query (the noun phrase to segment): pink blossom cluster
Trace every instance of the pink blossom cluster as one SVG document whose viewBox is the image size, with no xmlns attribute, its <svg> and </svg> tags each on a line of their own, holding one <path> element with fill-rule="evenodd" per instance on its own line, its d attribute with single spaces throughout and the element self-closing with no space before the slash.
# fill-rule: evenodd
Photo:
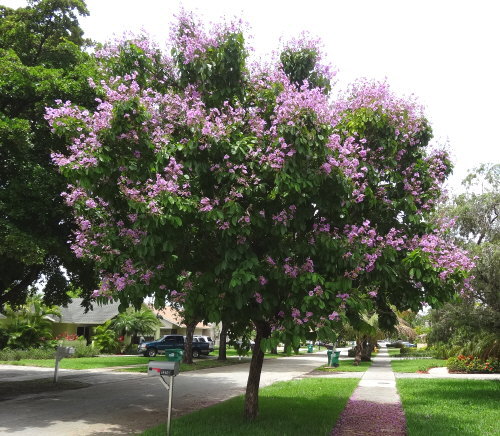
<svg viewBox="0 0 500 436">
<path fill-rule="evenodd" d="M 211 24 L 210 30 L 206 30 L 204 23 L 199 20 L 191 13 L 183 9 L 177 16 L 177 22 L 172 26 L 170 34 L 171 40 L 182 54 L 183 63 L 188 64 L 199 58 L 210 48 L 216 48 L 226 40 L 227 35 L 242 32 L 242 21 L 240 20 L 218 24 Z"/>
<path fill-rule="evenodd" d="M 96 53 L 109 77 L 91 85 L 103 92 L 93 113 L 59 100 L 57 108 L 47 108 L 46 118 L 55 131 L 72 136 L 66 154 L 53 154 L 53 161 L 75 180 L 64 195 L 66 203 L 75 209 L 78 227 L 71 245 L 78 257 L 89 257 L 103 265 L 102 295 L 135 285 L 156 286 L 165 291 L 174 287 L 184 292 L 169 291 L 173 298 L 182 302 L 197 283 L 184 277 L 183 286 L 167 286 L 160 270 L 143 259 L 123 263 L 123 256 L 151 240 L 142 224 L 148 220 L 161 228 L 169 214 L 200 226 L 203 231 L 241 253 L 259 245 L 259 238 L 279 235 L 291 248 L 285 255 L 266 249 L 255 255 L 254 286 L 246 295 L 248 302 L 267 303 L 272 286 L 265 285 L 282 281 L 300 294 L 299 301 L 291 299 L 279 319 L 290 313 L 294 324 L 317 323 L 315 304 L 335 295 L 324 284 L 331 279 L 314 277 L 325 273 L 319 246 L 325 241 L 338 246 L 340 271 L 353 280 L 373 270 L 385 252 L 423 250 L 440 271 L 440 278 L 446 281 L 455 270 L 472 268 L 464 252 L 447 243 L 439 233 L 409 238 L 406 233 L 401 195 L 410 197 L 421 213 L 433 207 L 449 169 L 446 152 L 425 155 L 423 137 L 427 127 L 421 108 L 413 101 L 396 97 L 385 83 L 356 82 L 346 95 L 333 102 L 324 89 L 314 88 L 306 80 L 299 85 L 290 82 L 279 63 L 268 68 L 249 70 L 243 80 L 248 99 L 243 103 L 226 101 L 218 107 L 209 107 L 201 84 L 190 84 L 181 89 L 167 86 L 168 81 L 180 77 L 181 72 L 221 45 L 233 32 L 240 32 L 240 25 L 223 25 L 208 33 L 190 14 L 183 12 L 172 35 L 176 60 L 162 54 L 156 46 L 141 38 L 105 46 Z M 141 49 L 146 59 L 163 67 L 151 83 L 143 85 L 139 62 L 126 74 L 112 74 L 113 66 L 133 45 Z M 110 186 L 111 198 L 101 198 L 79 184 L 81 176 L 107 175 L 99 183 Z M 377 119 L 391 133 L 380 143 L 361 129 L 361 119 Z M 367 197 L 394 219 L 389 230 L 366 218 L 371 205 Z M 351 295 L 339 292 L 338 299 L 321 322 L 340 321 L 342 305 Z M 316 49 L 316 45 L 301 39 L 287 46 L 289 50 Z M 335 207 L 321 205 L 323 197 L 335 200 Z M 363 293 L 374 299 L 378 292 L 372 289 Z M 353 120 L 360 124 L 360 133 L 351 127 Z M 114 209 L 116 204 L 126 205 L 123 210 Z M 408 159 L 415 151 L 420 159 Z M 295 167 L 303 171 L 297 178 Z M 386 139 L 392 147 L 382 145 Z"/>
</svg>

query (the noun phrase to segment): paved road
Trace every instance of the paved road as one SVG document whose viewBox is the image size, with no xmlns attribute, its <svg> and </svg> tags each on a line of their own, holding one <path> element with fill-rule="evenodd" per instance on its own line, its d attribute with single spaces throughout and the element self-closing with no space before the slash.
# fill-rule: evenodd
<svg viewBox="0 0 500 436">
<path fill-rule="evenodd" d="M 85 388 L 33 395 L 26 395 L 0 402 L 0 434 L 44 436 L 124 435 L 133 434 L 166 421 L 167 393 L 157 377 L 149 377 L 144 374 L 120 373 L 98 370 L 84 371 L 60 370 L 60 380 L 75 380 L 91 384 Z M 246 385 L 249 363 L 183 373 L 175 379 L 173 407 L 174 417 L 215 403 L 243 393 Z M 314 354 L 265 360 L 260 385 L 267 386 L 277 381 L 288 380 L 304 375 L 326 362 L 326 351 Z M 0 366 L 0 381 L 40 378 L 51 378 L 54 370 L 38 368 L 6 366 Z"/>
</svg>

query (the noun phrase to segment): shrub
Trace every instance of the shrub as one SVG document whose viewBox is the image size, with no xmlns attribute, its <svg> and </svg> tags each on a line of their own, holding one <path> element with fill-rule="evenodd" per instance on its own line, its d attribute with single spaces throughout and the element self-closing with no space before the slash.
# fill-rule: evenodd
<svg viewBox="0 0 500 436">
<path fill-rule="evenodd" d="M 55 359 L 55 350 L 52 348 L 30 348 L 22 350 L 20 349 L 14 349 L 6 348 L 0 351 L 0 361 L 17 361 L 23 359 Z"/>
<path fill-rule="evenodd" d="M 496 359 L 491 359 L 483 360 L 478 357 L 470 355 L 468 356 L 460 355 L 456 357 L 451 357 L 448 359 L 447 366 L 448 370 L 452 372 L 481 373 L 500 373 L 500 360 Z"/>
<path fill-rule="evenodd" d="M 81 357 L 92 357 L 96 356 L 100 353 L 100 349 L 92 345 L 87 345 L 85 338 L 81 337 L 74 340 L 70 340 L 66 339 L 59 341 L 59 345 L 68 347 L 72 347 L 75 349 L 75 353 L 71 356 L 76 358 Z"/>
<path fill-rule="evenodd" d="M 452 346 L 445 344 L 439 344 L 428 348 L 431 352 L 433 358 L 439 359 L 447 359 L 451 357 L 456 356 L 460 353 L 460 346 Z"/>
<path fill-rule="evenodd" d="M 433 352 L 431 349 L 427 348 L 419 348 L 421 349 L 406 347 L 404 347 L 400 349 L 400 356 L 413 357 L 434 357 Z"/>
<path fill-rule="evenodd" d="M 132 343 L 128 345 L 123 351 L 124 354 L 137 354 L 137 350 L 138 346 L 136 344 L 132 344 Z"/>
<path fill-rule="evenodd" d="M 96 346 L 101 352 L 114 354 L 116 353 L 120 353 L 122 345 L 118 340 L 116 332 L 109 328 L 110 321 L 107 321 L 105 324 L 96 328 L 96 333 L 93 338 Z"/>
</svg>

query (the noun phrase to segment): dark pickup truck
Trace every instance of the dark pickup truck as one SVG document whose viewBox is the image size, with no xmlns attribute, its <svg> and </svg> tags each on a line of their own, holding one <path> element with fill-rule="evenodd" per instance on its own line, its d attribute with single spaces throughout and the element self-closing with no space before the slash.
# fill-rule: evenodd
<svg viewBox="0 0 500 436">
<path fill-rule="evenodd" d="M 138 353 L 148 357 L 155 357 L 158 353 L 173 349 L 184 349 L 186 339 L 185 336 L 179 335 L 167 335 L 162 338 L 155 341 L 141 343 L 138 348 Z M 205 342 L 200 342 L 197 338 L 193 338 L 192 347 L 192 356 L 196 358 L 203 354 L 208 355 L 210 352 L 209 343 Z"/>
</svg>

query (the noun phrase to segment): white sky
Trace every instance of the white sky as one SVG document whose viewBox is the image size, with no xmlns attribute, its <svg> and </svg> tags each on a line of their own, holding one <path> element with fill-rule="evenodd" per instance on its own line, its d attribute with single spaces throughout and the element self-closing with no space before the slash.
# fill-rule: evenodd
<svg viewBox="0 0 500 436">
<path fill-rule="evenodd" d="M 426 108 L 426 113 L 433 126 L 436 143 L 448 142 L 455 166 L 455 172 L 449 182 L 455 190 L 468 170 L 483 162 L 500 163 L 500 135 L 496 132 L 500 127 L 500 63 L 499 54 L 500 32 L 500 3 L 495 0 L 456 1 L 442 0 L 333 0 L 329 1 L 233 0 L 86 0 L 91 16 L 81 20 L 86 36 L 101 42 L 127 31 L 139 31 L 142 27 L 161 43 L 167 39 L 170 20 L 181 4 L 188 10 L 193 10 L 206 20 L 217 21 L 220 16 L 239 16 L 250 24 L 253 37 L 252 43 L 258 55 L 268 53 L 277 48 L 280 37 L 290 37 L 306 30 L 322 39 L 329 59 L 339 70 L 339 86 L 343 86 L 359 77 L 387 79 L 395 91 L 404 95 L 415 94 Z M 0 4 L 12 7 L 26 6 L 26 2 L 19 0 L 0 0 Z"/>
</svg>

